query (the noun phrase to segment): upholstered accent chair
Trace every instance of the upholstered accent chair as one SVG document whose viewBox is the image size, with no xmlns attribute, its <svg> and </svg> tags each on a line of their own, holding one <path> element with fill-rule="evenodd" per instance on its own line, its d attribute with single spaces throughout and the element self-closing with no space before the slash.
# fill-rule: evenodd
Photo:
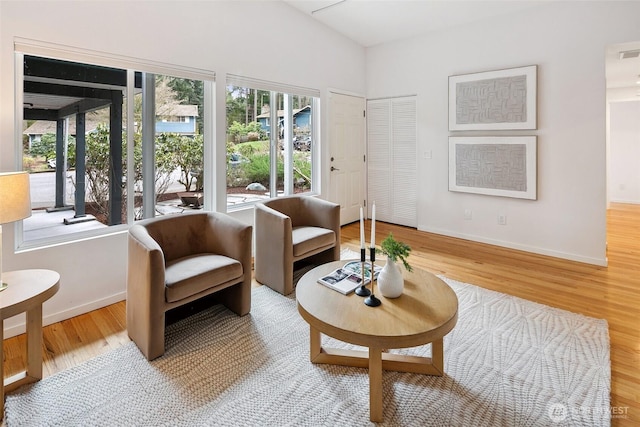
<svg viewBox="0 0 640 427">
<path fill-rule="evenodd" d="M 275 198 L 255 204 L 255 246 L 254 267 L 255 279 L 282 294 L 287 295 L 294 290 L 293 277 L 294 263 L 303 260 L 316 264 L 320 264 L 340 259 L 340 206 L 318 198 L 307 196 L 288 196 Z"/>
<path fill-rule="evenodd" d="M 251 277 L 252 227 L 222 213 L 200 212 L 193 214 L 174 214 L 141 221 L 129 228 L 128 239 L 127 295 L 126 302 L 128 334 L 149 361 L 164 354 L 165 312 L 214 293 L 225 306 L 240 316 L 249 313 L 251 302 Z"/>
</svg>

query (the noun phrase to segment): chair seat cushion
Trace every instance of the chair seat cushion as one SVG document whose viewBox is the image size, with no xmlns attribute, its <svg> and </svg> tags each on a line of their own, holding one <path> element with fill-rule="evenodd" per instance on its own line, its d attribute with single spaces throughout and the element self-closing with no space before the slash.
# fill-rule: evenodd
<svg viewBox="0 0 640 427">
<path fill-rule="evenodd" d="M 292 231 L 293 257 L 300 257 L 307 253 L 312 252 L 320 248 L 332 247 L 336 242 L 336 238 L 335 234 L 332 230 L 319 227 L 305 226 L 301 226 L 299 227 L 294 227 Z"/>
<path fill-rule="evenodd" d="M 211 254 L 196 254 L 174 260 L 166 264 L 165 272 L 165 297 L 167 302 L 175 302 L 227 282 L 235 280 L 241 281 L 243 277 L 243 269 L 240 262 L 226 256 Z"/>
</svg>

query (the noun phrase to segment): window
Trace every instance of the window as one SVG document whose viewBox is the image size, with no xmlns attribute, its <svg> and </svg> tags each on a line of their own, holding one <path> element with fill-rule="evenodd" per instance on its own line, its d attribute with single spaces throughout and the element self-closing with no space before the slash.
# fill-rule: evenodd
<svg viewBox="0 0 640 427">
<path fill-rule="evenodd" d="M 296 88 L 234 76 L 230 76 L 227 82 L 227 204 L 229 209 L 266 198 L 316 191 L 313 176 L 314 170 L 317 112 L 319 108 L 319 97 L 317 91 L 301 88 Z"/>
<path fill-rule="evenodd" d="M 121 184 L 126 168 L 126 140 L 123 136 L 123 119 L 124 93 L 127 87 L 127 70 L 29 55 L 18 55 L 23 64 L 22 100 L 23 104 L 23 168 L 31 173 L 31 195 L 33 210 L 32 216 L 23 222 L 24 241 L 51 237 L 71 231 L 103 228 L 127 222 L 126 191 Z"/>
<path fill-rule="evenodd" d="M 30 172 L 31 186 L 32 216 L 24 220 L 19 228 L 18 245 L 25 247 L 75 239 L 107 232 L 113 228 L 139 219 L 202 208 L 204 202 L 205 144 L 212 145 L 212 138 L 204 135 L 205 125 L 204 91 L 207 85 L 213 86 L 213 73 L 201 75 L 206 78 L 197 79 L 198 73 L 186 69 L 185 74 L 195 78 L 178 77 L 175 68 L 167 67 L 168 73 L 161 73 L 162 68 L 155 63 L 150 67 L 154 73 L 112 66 L 120 61 L 116 58 L 106 58 L 104 64 L 65 59 L 65 54 L 42 56 L 26 53 L 16 48 L 16 61 L 24 66 L 17 74 L 16 114 L 23 119 L 20 149 L 23 169 Z M 68 54 L 74 58 L 85 57 L 81 52 Z"/>
<path fill-rule="evenodd" d="M 136 96 L 141 98 L 136 102 L 135 121 L 142 124 L 141 129 L 137 129 L 134 136 L 135 146 L 134 154 L 136 167 L 135 184 L 135 220 L 166 214 L 181 213 L 190 209 L 197 209 L 202 207 L 204 200 L 203 190 L 204 150 L 203 125 L 198 113 L 203 111 L 203 81 L 183 78 L 173 76 L 142 73 L 142 92 Z M 188 114 L 195 118 L 190 122 L 180 120 L 182 114 Z M 146 109 L 144 105 L 153 105 L 153 109 Z M 145 184 L 150 190 L 145 191 Z"/>
</svg>

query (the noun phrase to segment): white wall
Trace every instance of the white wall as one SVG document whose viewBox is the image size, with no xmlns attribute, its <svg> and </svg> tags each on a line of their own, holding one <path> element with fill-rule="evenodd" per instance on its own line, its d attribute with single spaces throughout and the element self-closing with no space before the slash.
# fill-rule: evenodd
<svg viewBox="0 0 640 427">
<path fill-rule="evenodd" d="M 519 13 L 430 35 L 367 49 L 367 96 L 371 98 L 418 94 L 419 156 L 418 225 L 423 230 L 600 265 L 606 265 L 605 86 L 605 47 L 610 44 L 640 39 L 640 2 L 553 2 Z M 529 65 L 538 64 L 538 129 L 534 131 L 455 133 L 448 131 L 448 76 Z M 463 135 L 538 135 L 538 201 L 448 192 L 448 136 Z M 507 225 L 497 225 L 497 214 L 507 215 Z M 464 220 L 464 209 L 472 209 L 472 220 Z M 422 154 L 432 150 L 432 159 L 425 159 Z"/>
<path fill-rule="evenodd" d="M 640 200 L 640 101 L 630 101 L 626 102 L 610 102 L 610 153 L 609 162 L 610 166 L 609 177 L 609 197 L 612 202 L 630 203 L 639 204 Z"/>
<path fill-rule="evenodd" d="M 364 49 L 283 3 L 278 2 L 174 1 L 170 2 L 100 1 L 83 2 L 43 1 L 0 1 L 0 142 L 0 170 L 15 170 L 14 119 L 14 37 L 29 39 L 145 60 L 215 71 L 218 81 L 224 82 L 228 73 L 318 89 L 324 95 L 329 88 L 364 94 L 365 54 Z M 48 324 L 123 299 L 125 290 L 126 234 L 122 233 L 88 240 L 14 254 L 13 226 L 4 226 L 3 265 L 5 271 L 26 268 L 49 268 L 61 273 L 61 290 L 44 306 L 44 322 Z M 23 331 L 24 318 L 19 316 L 5 322 L 5 338 Z M 223 99 L 216 104 L 222 112 L 217 114 L 218 126 L 223 126 L 225 104 Z M 253 212 L 240 212 L 238 216 L 250 223 L 253 218 Z M 216 132 L 224 151 L 224 130 Z M 326 103 L 322 104 L 321 116 L 326 117 Z M 225 162 L 221 157 L 218 168 L 225 168 Z M 323 147 L 321 157 L 327 156 Z M 323 121 L 321 134 L 326 127 Z"/>
</svg>

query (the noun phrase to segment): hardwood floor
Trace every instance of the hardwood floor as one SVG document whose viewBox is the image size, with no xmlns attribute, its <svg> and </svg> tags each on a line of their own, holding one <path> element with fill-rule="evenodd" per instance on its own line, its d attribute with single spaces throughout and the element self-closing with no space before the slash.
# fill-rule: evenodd
<svg viewBox="0 0 640 427">
<path fill-rule="evenodd" d="M 615 204 L 608 213 L 608 252 L 609 266 L 604 268 L 421 232 L 408 228 L 381 223 L 377 223 L 377 238 L 381 239 L 391 231 L 397 239 L 404 241 L 412 247 L 410 261 L 413 265 L 450 278 L 585 315 L 607 319 L 610 333 L 612 377 L 611 404 L 622 417 L 612 419 L 612 426 L 640 426 L 640 206 Z M 48 376 L 81 363 L 95 356 L 128 342 L 125 321 L 125 303 L 121 302 L 96 311 L 44 327 L 44 375 Z M 22 370 L 26 361 L 25 336 L 21 335 L 4 341 L 5 376 L 12 375 Z M 357 249 L 359 245 L 359 229 L 356 223 L 342 228 L 342 246 Z"/>
</svg>

